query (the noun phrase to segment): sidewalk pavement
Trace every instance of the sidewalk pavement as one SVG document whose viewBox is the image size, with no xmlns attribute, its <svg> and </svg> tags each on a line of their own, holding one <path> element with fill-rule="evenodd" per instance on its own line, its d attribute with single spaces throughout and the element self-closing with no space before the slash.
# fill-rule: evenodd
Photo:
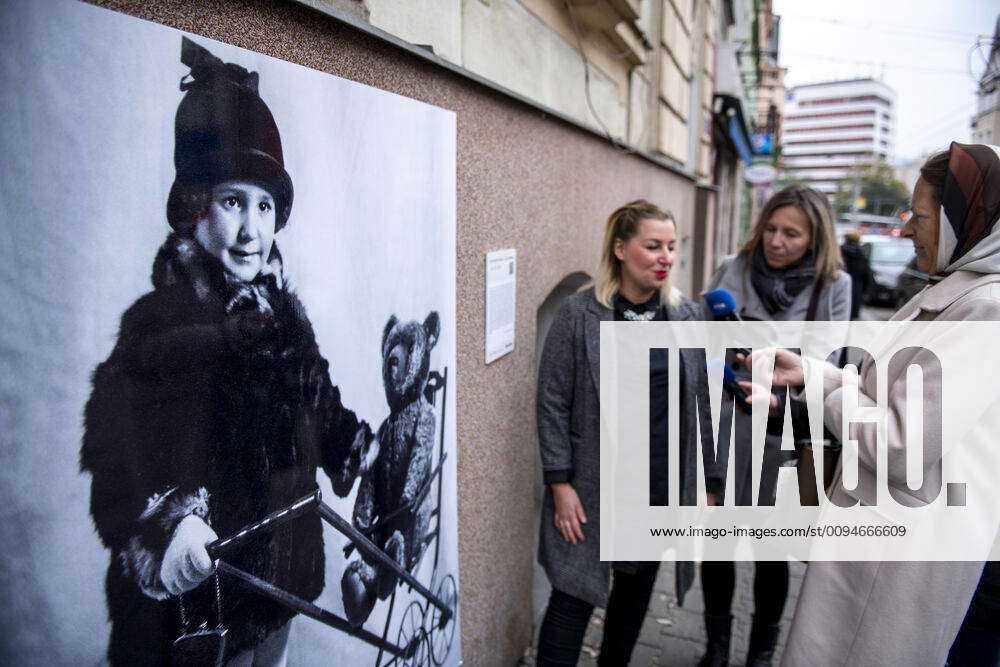
<svg viewBox="0 0 1000 667">
<path fill-rule="evenodd" d="M 645 620 L 630 664 L 635 667 L 659 666 L 676 667 L 694 667 L 704 652 L 705 642 L 703 619 L 703 598 L 699 579 L 696 575 L 694 584 L 686 596 L 684 608 L 677 607 L 674 592 L 674 569 L 672 563 L 664 563 L 660 569 Z M 743 665 L 749 640 L 750 622 L 753 606 L 753 563 L 739 562 L 736 566 L 737 581 L 733 604 L 734 620 L 730 661 L 733 666 Z M 794 610 L 806 565 L 798 562 L 791 562 L 789 594 L 782 620 L 782 631 L 774 665 L 779 664 L 790 621 Z M 597 609 L 589 625 L 578 667 L 595 666 L 601 640 L 604 609 Z M 527 650 L 519 665 L 527 666 L 534 665 L 533 648 Z"/>
</svg>

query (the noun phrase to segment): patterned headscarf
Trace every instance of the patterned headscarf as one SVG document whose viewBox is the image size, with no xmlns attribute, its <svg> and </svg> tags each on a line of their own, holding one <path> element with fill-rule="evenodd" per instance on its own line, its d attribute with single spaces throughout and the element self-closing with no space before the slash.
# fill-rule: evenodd
<svg viewBox="0 0 1000 667">
<path fill-rule="evenodd" d="M 960 269 L 981 273 L 1000 273 L 1000 226 L 996 225 L 1000 217 L 1000 147 L 982 144 L 961 144 L 954 142 L 950 145 L 948 171 L 943 189 L 936 273 L 950 273 Z"/>
</svg>

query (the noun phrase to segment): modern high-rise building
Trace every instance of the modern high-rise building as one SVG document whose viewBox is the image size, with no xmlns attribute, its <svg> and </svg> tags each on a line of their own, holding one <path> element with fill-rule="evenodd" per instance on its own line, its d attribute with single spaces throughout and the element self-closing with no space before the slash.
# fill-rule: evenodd
<svg viewBox="0 0 1000 667">
<path fill-rule="evenodd" d="M 1000 17 L 998 17 L 990 48 L 989 57 L 986 68 L 979 81 L 976 112 L 972 119 L 971 127 L 972 143 L 997 144 L 1000 140 Z"/>
<path fill-rule="evenodd" d="M 783 167 L 786 177 L 806 183 L 831 196 L 836 190 L 839 181 L 848 175 L 858 163 L 891 160 L 894 148 L 895 118 L 893 109 L 896 97 L 895 91 L 883 82 L 868 78 L 799 85 L 789 89 L 782 124 Z"/>
</svg>

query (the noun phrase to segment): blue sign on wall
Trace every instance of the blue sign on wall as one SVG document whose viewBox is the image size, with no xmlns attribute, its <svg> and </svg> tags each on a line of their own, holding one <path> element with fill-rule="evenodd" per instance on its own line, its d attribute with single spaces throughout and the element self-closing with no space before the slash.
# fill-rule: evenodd
<svg viewBox="0 0 1000 667">
<path fill-rule="evenodd" d="M 751 137 L 751 142 L 754 153 L 758 155 L 768 155 L 772 154 L 772 150 L 773 142 L 771 134 L 753 134 Z"/>
</svg>

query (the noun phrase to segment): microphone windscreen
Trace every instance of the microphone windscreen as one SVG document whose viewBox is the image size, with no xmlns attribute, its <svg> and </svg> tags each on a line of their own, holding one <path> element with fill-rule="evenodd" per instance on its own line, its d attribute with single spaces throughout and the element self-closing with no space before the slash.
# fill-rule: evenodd
<svg viewBox="0 0 1000 667">
<path fill-rule="evenodd" d="M 724 385 L 730 385 L 737 382 L 737 377 L 735 373 L 728 365 L 723 365 L 724 371 Z"/>
<path fill-rule="evenodd" d="M 735 299 L 731 293 L 725 289 L 719 288 L 705 293 L 703 297 L 716 317 L 723 317 L 735 313 L 737 306 Z"/>
</svg>

